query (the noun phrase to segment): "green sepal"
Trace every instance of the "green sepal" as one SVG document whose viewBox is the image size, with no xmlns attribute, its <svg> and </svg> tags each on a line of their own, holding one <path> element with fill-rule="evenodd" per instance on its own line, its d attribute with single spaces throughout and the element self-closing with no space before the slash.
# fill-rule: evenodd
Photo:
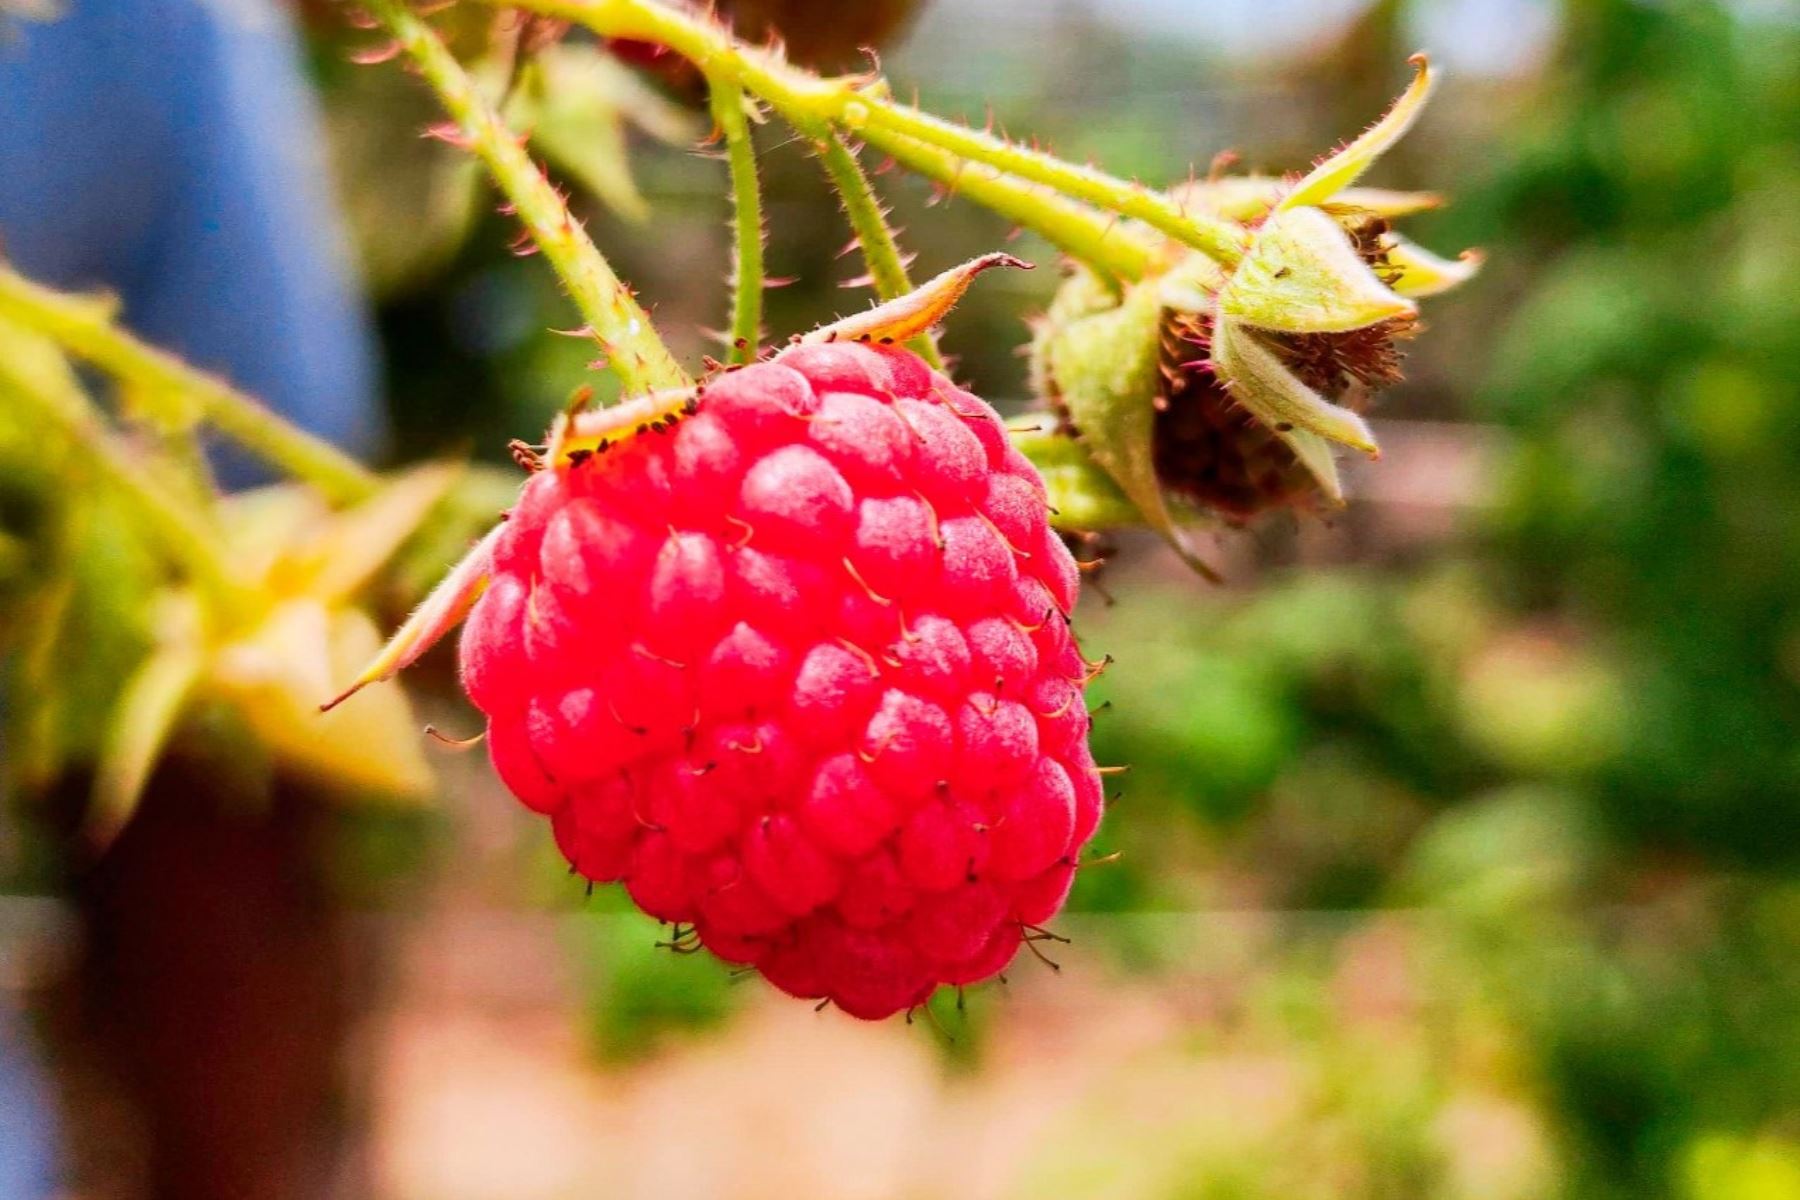
<svg viewBox="0 0 1800 1200">
<path fill-rule="evenodd" d="M 1317 208 L 1296 208 L 1275 212 L 1261 227 L 1251 249 L 1219 291 L 1220 316 L 1264 329 L 1288 332 L 1339 332 L 1363 328 L 1391 318 L 1415 316 L 1418 306 L 1385 285 L 1364 262 L 1341 225 Z"/>
<path fill-rule="evenodd" d="M 1341 505 L 1344 500 L 1344 493 L 1331 442 L 1308 430 L 1295 428 L 1286 430 L 1276 429 L 1276 433 L 1289 447 L 1318 484 L 1322 495 L 1333 505 Z"/>
<path fill-rule="evenodd" d="M 1120 489 L 1116 482 L 1067 431 L 1049 423 L 1047 416 L 1044 424 L 1023 430 L 1008 429 L 1009 437 L 1015 447 L 1032 462 L 1045 482 L 1052 527 L 1066 532 L 1093 532 L 1136 527 L 1144 521 L 1139 509 Z"/>
<path fill-rule="evenodd" d="M 1281 176 L 1250 175 L 1191 181 L 1170 189 L 1170 196 L 1191 211 L 1244 222 L 1259 220 L 1277 206 L 1294 185 L 1290 180 Z M 1441 207 L 1445 200 L 1439 193 L 1352 187 L 1333 194 L 1325 207 L 1358 210 L 1388 219 L 1396 219 Z"/>
<path fill-rule="evenodd" d="M 1316 165 L 1279 203 L 1284 210 L 1323 203 L 1338 195 L 1358 179 L 1411 128 L 1427 103 L 1435 81 L 1426 56 L 1418 53 L 1409 60 L 1415 71 L 1414 79 L 1378 121 L 1363 133 Z"/>
<path fill-rule="evenodd" d="M 1259 421 L 1282 435 L 1299 430 L 1378 456 L 1378 448 L 1371 430 L 1358 414 L 1324 399 L 1291 373 L 1275 353 L 1260 342 L 1255 333 L 1229 320 L 1215 322 L 1211 351 L 1214 368 L 1235 399 Z"/>
<path fill-rule="evenodd" d="M 1152 449 L 1153 399 L 1156 393 L 1162 304 L 1154 287 L 1131 288 L 1120 306 L 1086 316 L 1057 329 L 1049 343 L 1047 364 L 1057 393 L 1093 460 L 1107 472 L 1153 526 L 1164 530 L 1170 525 L 1154 470 Z"/>
<path fill-rule="evenodd" d="M 1112 479 L 1121 494 L 1135 506 L 1143 522 L 1162 535 L 1192 567 L 1213 578 L 1213 571 L 1189 551 L 1167 503 L 1154 467 L 1153 433 L 1164 306 L 1159 286 L 1151 283 L 1130 288 L 1118 306 L 1058 324 L 1054 308 L 1042 364 L 1060 399 L 1088 454 Z"/>
<path fill-rule="evenodd" d="M 1382 240 L 1388 264 L 1397 274 L 1392 284 L 1394 291 L 1409 297 L 1424 297 L 1436 295 L 1461 285 L 1478 273 L 1484 260 L 1482 253 L 1476 250 L 1466 250 L 1455 260 L 1445 259 L 1396 234 L 1389 233 Z"/>
<path fill-rule="evenodd" d="M 1173 264 L 1157 281 L 1161 302 L 1165 308 L 1191 314 L 1211 313 L 1215 306 L 1217 297 L 1226 280 L 1225 271 L 1213 260 L 1196 252 L 1187 255 Z"/>
</svg>

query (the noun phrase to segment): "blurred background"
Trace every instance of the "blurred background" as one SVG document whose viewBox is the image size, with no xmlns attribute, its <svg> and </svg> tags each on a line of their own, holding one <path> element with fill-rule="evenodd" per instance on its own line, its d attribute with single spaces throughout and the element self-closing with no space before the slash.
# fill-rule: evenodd
<svg viewBox="0 0 1800 1200">
<path fill-rule="evenodd" d="M 1228 148 L 1250 169 L 1294 170 L 1378 115 L 1423 46 L 1447 71 L 1434 106 L 1373 182 L 1450 191 L 1455 203 L 1412 230 L 1437 250 L 1486 249 L 1483 276 L 1442 302 L 1377 416 L 1385 459 L 1353 473 L 1354 503 L 1328 520 L 1279 518 L 1217 536 L 1226 587 L 1193 579 L 1154 540 L 1126 538 L 1078 617 L 1085 647 L 1117 659 L 1098 685 L 1097 758 L 1127 765 L 1097 847 L 1117 860 L 1083 872 L 1054 953 L 913 1021 L 865 1025 L 788 1000 L 708 959 L 658 950 L 655 924 L 567 877 L 544 824 L 505 796 L 480 755 L 426 749 L 436 779 L 422 803 L 312 784 L 178 744 L 103 853 L 82 848 L 79 765 L 24 787 L 15 721 L 0 836 L 0 1197 L 275 1196 L 463 1200 L 611 1197 L 1776 1200 L 1800 1197 L 1800 68 L 1800 8 L 1782 1 L 932 0 L 886 33 L 885 69 L 937 113 L 985 118 L 1145 181 L 1176 180 Z M 400 70 L 352 66 L 333 10 L 257 16 L 303 87 L 276 99 L 293 186 L 306 212 L 254 215 L 294 271 L 343 266 L 233 345 L 174 315 L 139 326 L 213 366 L 291 354 L 264 395 L 384 465 L 466 453 L 496 468 L 461 487 L 471 513 L 506 503 L 506 439 L 534 436 L 584 377 L 589 348 L 545 331 L 572 323 L 548 269 L 507 249 L 514 229 L 455 151 L 418 138 L 432 101 Z M 727 238 L 721 163 L 691 150 L 704 125 L 678 72 L 629 69 L 574 40 L 534 100 L 541 145 L 619 267 L 691 358 L 722 317 Z M 47 558 L 33 535 L 60 502 L 56 481 L 16 454 L 0 483 L 0 714 L 55 678 L 75 743 L 104 737 L 100 682 L 120 635 L 96 600 L 86 655 L 46 665 L 16 634 L 36 588 L 118 575 L 118 559 Z M 864 305 L 840 218 L 811 158 L 765 130 L 769 224 L 775 336 Z M 984 278 L 946 331 L 967 383 L 1005 408 L 1024 406 L 1023 324 L 1056 287 L 1048 248 L 1026 237 L 1009 247 L 1047 268 Z M 72 196 L 0 198 L 0 235 L 21 266 L 63 284 L 148 290 L 177 270 L 134 259 L 128 278 L 77 252 L 80 230 L 19 231 Z M 880 179 L 927 274 L 1003 243 L 1004 223 L 892 171 Z M 47 95 L 20 82 L 48 12 L 20 10 L 0 47 L 0 125 L 28 126 Z M 375 597 L 390 621 L 416 598 L 468 525 L 417 537 Z M 832 67 L 856 61 L 845 15 L 818 4 L 787 31 L 796 51 Z M 440 653 L 408 683 L 421 716 L 453 732 L 474 726 Z M 0 173 L 15 180 L 79 149 L 0 136 Z M 489 32 L 459 9 L 442 18 L 470 46 Z M 231 279 L 200 270 L 182 290 L 229 294 Z M 295 379 L 367 357 L 308 395 Z"/>
</svg>

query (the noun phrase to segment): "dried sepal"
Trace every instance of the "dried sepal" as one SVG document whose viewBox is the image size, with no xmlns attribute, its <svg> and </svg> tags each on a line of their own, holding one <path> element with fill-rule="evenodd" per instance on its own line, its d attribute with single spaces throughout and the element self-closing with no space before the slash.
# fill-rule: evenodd
<svg viewBox="0 0 1800 1200">
<path fill-rule="evenodd" d="M 631 437 L 665 431 L 693 412 L 698 402 L 698 390 L 694 386 L 656 391 L 610 407 L 558 414 L 551 428 L 541 457 L 529 448 L 515 448 L 515 456 L 537 468 L 569 469 Z"/>
<path fill-rule="evenodd" d="M 799 338 L 802 343 L 852 341 L 879 344 L 899 344 L 928 332 L 944 319 L 978 275 L 992 268 L 1004 266 L 1030 270 L 1034 265 L 1006 253 L 989 253 L 942 272 L 905 295 L 819 328 Z"/>
</svg>

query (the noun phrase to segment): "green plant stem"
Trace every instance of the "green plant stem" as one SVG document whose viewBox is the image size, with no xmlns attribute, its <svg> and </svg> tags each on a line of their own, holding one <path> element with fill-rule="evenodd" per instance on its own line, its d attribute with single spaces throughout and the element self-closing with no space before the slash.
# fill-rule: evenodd
<svg viewBox="0 0 1800 1200">
<path fill-rule="evenodd" d="M 856 156 L 835 130 L 828 130 L 815 144 L 815 150 L 841 200 L 841 204 L 856 238 L 872 284 L 880 300 L 887 302 L 913 290 L 906 265 L 880 202 Z M 909 346 L 937 370 L 945 368 L 933 335 L 926 333 L 910 341 Z"/>
<path fill-rule="evenodd" d="M 723 140 L 732 188 L 734 241 L 731 312 L 727 361 L 735 364 L 755 361 L 762 337 L 762 313 L 765 282 L 763 217 L 755 151 L 745 110 L 746 96 L 734 81 L 709 80 L 711 109 Z"/>
<path fill-rule="evenodd" d="M 1106 275 L 1125 282 L 1137 281 L 1150 271 L 1156 256 L 1156 247 L 1119 219 L 1068 199 L 1044 186 L 1024 183 L 983 164 L 974 163 L 920 142 L 898 136 L 883 139 L 876 146 L 908 169 L 946 188 L 950 194 L 966 196 L 993 212 L 1039 234 L 1058 249 Z"/>
<path fill-rule="evenodd" d="M 297 428 L 216 377 L 200 371 L 122 331 L 114 321 L 116 305 L 108 298 L 72 295 L 41 286 L 0 265 L 0 313 L 44 335 L 122 381 L 139 386 L 141 401 L 154 405 L 159 397 L 180 397 L 197 407 L 201 415 L 221 432 L 287 474 L 311 484 L 335 502 L 350 503 L 369 497 L 378 487 L 377 477 L 337 448 Z"/>
<path fill-rule="evenodd" d="M 480 157 L 536 245 L 545 255 L 608 357 L 608 364 L 631 394 L 691 386 L 692 381 L 657 334 L 649 318 L 568 209 L 564 201 L 437 36 L 421 19 L 395 0 L 366 0 L 366 8 L 385 26 L 419 70 L 476 155 Z"/>
<path fill-rule="evenodd" d="M 507 5 L 583 24 L 602 36 L 626 37 L 665 45 L 697 64 L 710 77 L 734 78 L 749 92 L 766 101 L 803 132 L 817 139 L 822 125 L 838 127 L 890 152 L 893 138 L 908 138 L 1094 205 L 1110 213 L 1141 221 L 1229 266 L 1243 256 L 1243 234 L 1235 224 L 1188 211 L 1168 196 L 1142 185 L 931 116 L 894 100 L 883 84 L 851 79 L 821 79 L 762 50 L 741 45 L 716 21 L 679 12 L 653 0 L 503 0 Z"/>
<path fill-rule="evenodd" d="M 1215 218 L 1192 215 L 1166 194 L 1086 166 L 1068 163 L 1050 154 L 1017 145 L 871 93 L 843 88 L 844 96 L 833 100 L 834 120 L 883 150 L 897 137 L 913 139 L 1021 179 L 1047 186 L 1064 196 L 1090 203 L 1118 216 L 1140 220 L 1225 265 L 1233 265 L 1243 256 L 1245 245 L 1240 228 Z"/>
<path fill-rule="evenodd" d="M 900 297 L 913 289 L 903 257 L 880 201 L 854 153 L 834 132 L 814 146 L 820 161 L 841 199 L 842 205 L 867 267 L 870 281 L 878 297 L 884 301 Z"/>
<path fill-rule="evenodd" d="M 5 337 L 6 328 L 0 325 L 0 394 L 66 439 L 79 462 L 122 495 L 162 549 L 201 588 L 232 609 L 246 596 L 245 587 L 232 569 L 221 537 L 203 514 L 160 483 L 155 473 L 144 470 L 84 394 L 54 344 L 33 330 L 19 330 L 23 336 Z"/>
</svg>

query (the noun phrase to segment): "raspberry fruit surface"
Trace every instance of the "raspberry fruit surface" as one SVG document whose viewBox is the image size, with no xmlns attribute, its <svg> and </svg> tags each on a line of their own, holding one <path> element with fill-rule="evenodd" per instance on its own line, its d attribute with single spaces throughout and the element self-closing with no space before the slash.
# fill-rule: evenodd
<svg viewBox="0 0 1800 1200">
<path fill-rule="evenodd" d="M 1028 932 L 1058 912 L 1103 805 L 1082 693 L 1088 672 L 1067 623 L 1079 585 L 1076 565 L 1048 524 L 1042 479 L 1008 442 L 995 411 L 903 350 L 832 342 L 800 346 L 708 382 L 690 416 L 533 474 L 494 545 L 490 580 L 460 638 L 463 685 L 488 720 L 488 748 L 499 775 L 524 804 L 550 818 L 559 849 L 588 880 L 620 881 L 645 913 L 691 929 L 722 960 L 754 966 L 781 990 L 876 1019 L 924 1002 L 937 986 L 975 983 L 1004 969 Z"/>
</svg>

